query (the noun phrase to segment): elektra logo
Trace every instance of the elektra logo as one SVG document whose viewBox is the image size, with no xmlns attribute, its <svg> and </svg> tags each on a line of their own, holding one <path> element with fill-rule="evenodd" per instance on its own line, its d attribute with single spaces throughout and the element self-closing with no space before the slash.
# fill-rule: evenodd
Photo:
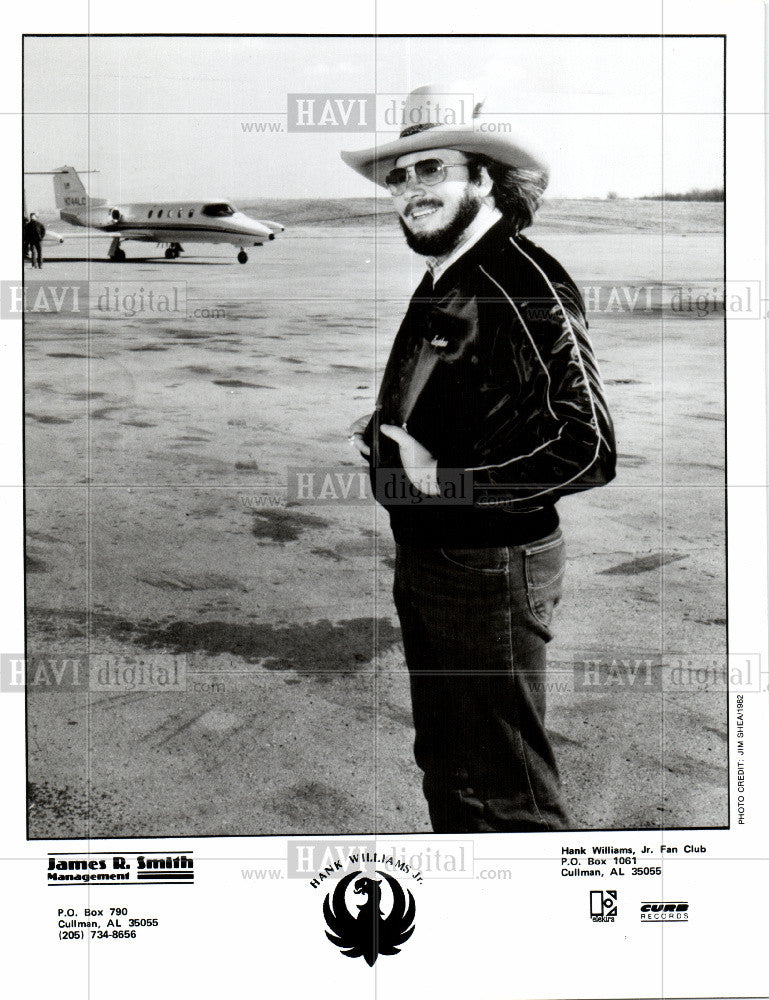
<svg viewBox="0 0 769 1000">
<path fill-rule="evenodd" d="M 617 915 L 618 905 L 618 890 L 594 890 L 590 892 L 590 914 L 592 922 L 614 922 Z"/>
<path fill-rule="evenodd" d="M 681 901 L 673 902 L 653 901 L 642 903 L 640 909 L 640 918 L 642 922 L 687 922 L 689 917 L 689 902 Z"/>
</svg>

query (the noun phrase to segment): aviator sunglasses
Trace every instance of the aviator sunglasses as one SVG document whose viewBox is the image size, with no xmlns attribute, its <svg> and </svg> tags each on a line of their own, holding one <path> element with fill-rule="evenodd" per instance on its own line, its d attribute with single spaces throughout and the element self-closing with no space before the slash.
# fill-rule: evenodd
<svg viewBox="0 0 769 1000">
<path fill-rule="evenodd" d="M 468 167 L 467 162 L 457 163 L 445 163 L 439 158 L 428 158 L 417 162 L 407 167 L 395 167 L 385 176 L 385 183 L 391 194 L 397 196 L 403 193 L 408 185 L 409 171 L 413 170 L 414 175 L 416 180 L 428 186 L 437 184 L 445 180 L 447 171 L 451 167 Z"/>
</svg>

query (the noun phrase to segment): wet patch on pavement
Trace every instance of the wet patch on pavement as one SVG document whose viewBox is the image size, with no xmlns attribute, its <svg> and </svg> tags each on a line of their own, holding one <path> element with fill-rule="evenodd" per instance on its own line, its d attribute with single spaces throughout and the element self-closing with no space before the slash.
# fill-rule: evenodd
<svg viewBox="0 0 769 1000">
<path fill-rule="evenodd" d="M 318 516 L 285 509 L 265 509 L 251 512 L 253 520 L 251 532 L 256 538 L 263 539 L 282 545 L 288 542 L 297 540 L 305 531 L 315 528 L 330 527 L 330 522 Z"/>
<path fill-rule="evenodd" d="M 632 559 L 604 570 L 599 571 L 598 575 L 633 575 L 658 569 L 664 565 L 684 559 L 686 555 L 660 552 Z"/>
</svg>

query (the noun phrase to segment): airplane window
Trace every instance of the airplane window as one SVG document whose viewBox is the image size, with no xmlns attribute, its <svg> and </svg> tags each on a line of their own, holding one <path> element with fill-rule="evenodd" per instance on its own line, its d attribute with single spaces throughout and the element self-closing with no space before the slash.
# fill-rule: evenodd
<svg viewBox="0 0 769 1000">
<path fill-rule="evenodd" d="M 188 213 L 188 217 L 192 218 L 194 214 L 194 210 L 190 209 Z"/>
<path fill-rule="evenodd" d="M 182 218 L 182 211 L 180 208 L 177 213 L 177 218 Z"/>
<path fill-rule="evenodd" d="M 163 214 L 163 210 L 161 208 L 159 211 L 158 209 L 158 213 L 157 217 L 160 218 L 161 218 Z"/>
<path fill-rule="evenodd" d="M 235 215 L 235 211 L 233 207 L 226 203 L 215 203 L 207 205 L 202 208 L 202 213 L 207 216 L 214 217 L 223 217 Z"/>
<path fill-rule="evenodd" d="M 153 215 L 153 210 L 150 210 L 148 213 L 148 219 L 151 219 Z"/>
</svg>

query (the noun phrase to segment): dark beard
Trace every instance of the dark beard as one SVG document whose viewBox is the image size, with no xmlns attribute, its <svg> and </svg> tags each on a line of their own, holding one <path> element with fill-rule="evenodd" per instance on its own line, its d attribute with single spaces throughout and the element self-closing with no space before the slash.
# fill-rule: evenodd
<svg viewBox="0 0 769 1000">
<path fill-rule="evenodd" d="M 419 255 L 441 257 L 447 255 L 457 246 L 464 231 L 476 217 L 482 204 L 482 200 L 473 196 L 472 192 L 468 190 L 460 202 L 453 220 L 441 229 L 430 233 L 420 234 L 414 233 L 399 215 L 399 222 L 409 247 Z"/>
</svg>

